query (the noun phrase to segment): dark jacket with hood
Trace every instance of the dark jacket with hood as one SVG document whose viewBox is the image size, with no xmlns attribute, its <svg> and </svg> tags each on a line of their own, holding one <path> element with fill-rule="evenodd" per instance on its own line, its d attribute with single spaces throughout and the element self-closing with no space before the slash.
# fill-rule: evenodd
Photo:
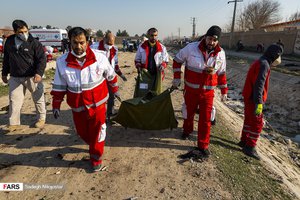
<svg viewBox="0 0 300 200">
<path fill-rule="evenodd" d="M 2 76 L 6 76 L 9 74 L 14 77 L 31 77 L 37 74 L 43 76 L 46 65 L 46 59 L 44 51 L 41 43 L 37 40 L 33 38 L 30 33 L 27 41 L 23 41 L 19 48 L 16 47 L 15 40 L 16 35 L 15 34 L 8 37 L 5 44 L 4 55 L 2 74 Z"/>
<path fill-rule="evenodd" d="M 260 104 L 264 103 L 267 99 L 269 81 L 270 73 L 270 66 L 283 52 L 283 51 L 282 47 L 276 44 L 271 44 L 267 49 L 263 55 L 250 66 L 245 83 L 243 91 L 244 102 L 252 102 L 255 104 Z"/>
</svg>

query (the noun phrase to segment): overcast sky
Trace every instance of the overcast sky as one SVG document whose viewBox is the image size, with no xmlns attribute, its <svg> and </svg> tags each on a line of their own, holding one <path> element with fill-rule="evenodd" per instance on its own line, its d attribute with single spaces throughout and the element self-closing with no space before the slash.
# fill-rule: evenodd
<svg viewBox="0 0 300 200">
<path fill-rule="evenodd" d="M 192 17 L 196 17 L 196 31 L 199 35 L 204 34 L 211 25 L 218 25 L 222 28 L 231 23 L 233 12 L 234 3 L 227 4 L 228 0 L 112 0 L 49 0 L 45 1 L 31 0 L 4 0 L 1 2 L 0 23 L 0 27 L 8 26 L 11 27 L 11 24 L 14 19 L 22 19 L 27 22 L 30 27 L 31 25 L 44 26 L 49 25 L 61 28 L 65 28 L 69 25 L 74 26 L 80 26 L 97 30 L 101 29 L 104 32 L 109 29 L 115 33 L 118 29 L 127 31 L 130 35 L 141 34 L 146 32 L 148 28 L 155 27 L 159 30 L 159 37 L 162 39 L 167 36 L 178 36 L 180 31 L 180 35 L 188 37 L 192 35 Z M 300 0 L 278 0 L 281 5 L 281 16 L 283 21 L 289 17 L 293 13 L 300 11 Z M 237 12 L 250 3 L 257 0 L 243 0 L 237 7 Z"/>
</svg>

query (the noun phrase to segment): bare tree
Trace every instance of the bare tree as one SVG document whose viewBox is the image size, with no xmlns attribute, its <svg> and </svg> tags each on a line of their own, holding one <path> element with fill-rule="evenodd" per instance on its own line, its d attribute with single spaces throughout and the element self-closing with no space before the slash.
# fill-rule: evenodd
<svg viewBox="0 0 300 200">
<path fill-rule="evenodd" d="M 250 29 L 254 29 L 255 30 L 260 29 L 260 27 L 267 24 L 274 23 L 280 20 L 280 14 L 279 16 L 280 7 L 280 3 L 274 0 L 258 0 L 256 1 L 251 3 L 247 6 L 244 9 L 238 17 L 237 21 L 239 29 L 244 30 Z"/>
<path fill-rule="evenodd" d="M 294 13 L 290 16 L 289 20 L 292 21 L 299 19 L 300 19 L 300 11 L 298 11 Z"/>
<path fill-rule="evenodd" d="M 235 29 L 239 31 L 243 31 L 247 30 L 246 25 L 246 21 L 245 16 L 241 11 L 239 15 L 238 13 L 237 20 L 237 26 L 234 27 L 236 27 Z"/>
</svg>

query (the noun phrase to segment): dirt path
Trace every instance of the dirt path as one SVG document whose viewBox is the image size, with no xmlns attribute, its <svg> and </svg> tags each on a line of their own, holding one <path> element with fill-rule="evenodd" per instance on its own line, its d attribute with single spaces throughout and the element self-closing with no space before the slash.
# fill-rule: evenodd
<svg viewBox="0 0 300 200">
<path fill-rule="evenodd" d="M 104 164 L 108 170 L 98 173 L 89 173 L 89 163 L 81 159 L 88 154 L 87 147 L 75 133 L 70 110 L 66 103 L 62 104 L 60 120 L 54 120 L 51 111 L 51 98 L 49 94 L 51 87 L 50 81 L 45 82 L 47 105 L 47 124 L 44 129 L 30 128 L 30 125 L 34 123 L 34 109 L 30 95 L 27 95 L 22 111 L 22 129 L 9 133 L 3 131 L 8 121 L 7 115 L 3 110 L 0 114 L 0 159 L 0 182 L 19 182 L 29 184 L 59 184 L 65 187 L 60 190 L 25 190 L 21 192 L 0 192 L 0 199 L 125 199 L 176 199 L 241 199 L 241 197 L 235 197 L 222 180 L 222 176 L 216 165 L 216 157 L 201 163 L 189 161 L 182 164 L 178 163 L 177 156 L 196 146 L 196 139 L 183 141 L 179 139 L 182 125 L 182 120 L 180 111 L 182 99 L 182 91 L 176 91 L 172 93 L 173 104 L 180 128 L 174 130 L 154 131 L 144 131 L 124 128 L 116 124 L 108 128 L 105 151 Z M 275 147 L 271 146 L 269 142 L 264 139 L 259 144 L 263 159 L 262 163 L 271 168 L 270 172 L 282 177 L 282 183 L 299 195 L 300 187 L 299 169 L 294 166 L 285 154 L 279 154 L 276 150 L 284 147 L 279 144 Z M 134 53 L 121 53 L 119 58 L 122 71 L 129 78 L 127 82 L 119 81 L 122 99 L 130 99 L 133 95 L 136 72 L 133 66 Z M 237 138 L 243 123 L 241 117 L 216 100 L 217 109 L 222 119 L 228 120 L 227 124 L 232 124 L 231 129 Z M 170 86 L 172 79 L 172 70 L 168 69 L 164 87 Z M 8 96 L 0 97 L 0 108 L 7 106 Z"/>
</svg>

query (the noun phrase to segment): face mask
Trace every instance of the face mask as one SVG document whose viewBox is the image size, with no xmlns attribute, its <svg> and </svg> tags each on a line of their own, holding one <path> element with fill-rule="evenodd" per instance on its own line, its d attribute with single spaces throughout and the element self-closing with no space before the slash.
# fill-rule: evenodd
<svg viewBox="0 0 300 200">
<path fill-rule="evenodd" d="M 29 37 L 29 33 L 20 33 L 16 36 L 23 41 L 27 41 L 28 37 Z"/>
<path fill-rule="evenodd" d="M 85 52 L 80 55 L 77 55 L 72 49 L 71 54 L 73 55 L 77 58 L 79 58 L 79 59 L 85 56 L 86 56 L 86 52 Z"/>
<path fill-rule="evenodd" d="M 276 66 L 280 64 L 281 62 L 281 56 L 280 56 L 270 65 L 275 66 Z"/>
<path fill-rule="evenodd" d="M 112 47 L 112 45 L 105 44 L 105 48 L 110 50 Z"/>
</svg>

